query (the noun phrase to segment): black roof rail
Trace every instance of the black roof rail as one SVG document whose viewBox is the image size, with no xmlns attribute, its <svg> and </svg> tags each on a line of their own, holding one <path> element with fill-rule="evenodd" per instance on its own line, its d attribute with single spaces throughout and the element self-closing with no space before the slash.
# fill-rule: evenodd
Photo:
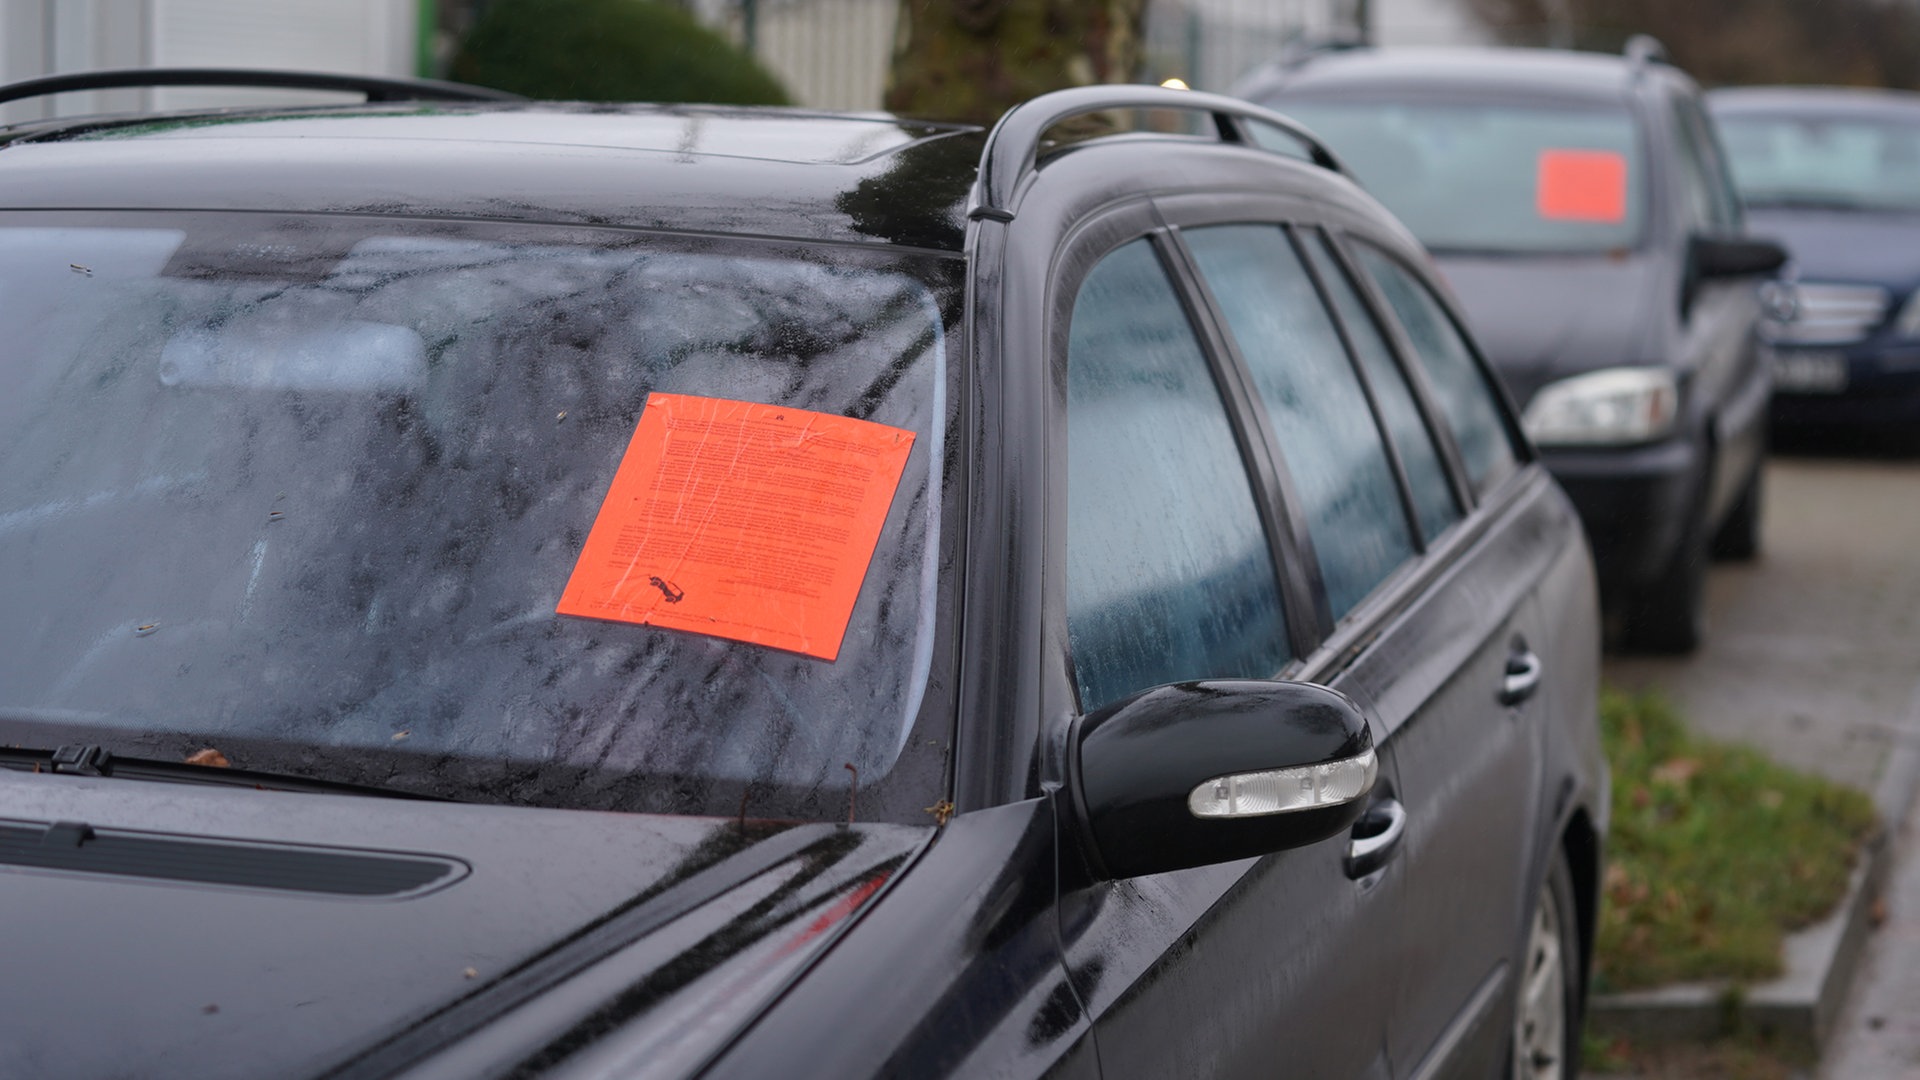
<svg viewBox="0 0 1920 1080">
<path fill-rule="evenodd" d="M 1649 65 L 1656 63 L 1670 65 L 1671 59 L 1664 45 L 1654 36 L 1644 33 L 1636 33 L 1628 38 L 1623 47 L 1623 55 L 1633 68 L 1636 76 L 1645 71 Z"/>
<path fill-rule="evenodd" d="M 1221 142 L 1259 146 L 1251 130 L 1254 125 L 1275 129 L 1298 142 L 1311 162 L 1350 179 L 1352 175 L 1319 137 L 1295 121 L 1245 100 L 1202 92 L 1132 84 L 1109 84 L 1066 89 L 1041 95 L 1006 112 L 989 133 L 969 211 L 969 217 L 1006 221 L 1012 219 L 1022 180 L 1034 171 L 1044 135 L 1062 121 L 1088 113 L 1133 109 L 1209 113 Z"/>
<path fill-rule="evenodd" d="M 424 101 L 517 101 L 526 99 L 507 92 L 455 82 L 338 73 L 216 68 L 150 68 L 142 69 L 113 69 L 48 76 L 0 85 L 0 103 L 70 92 L 110 89 L 191 86 L 331 91 L 363 94 L 367 102 Z"/>
</svg>

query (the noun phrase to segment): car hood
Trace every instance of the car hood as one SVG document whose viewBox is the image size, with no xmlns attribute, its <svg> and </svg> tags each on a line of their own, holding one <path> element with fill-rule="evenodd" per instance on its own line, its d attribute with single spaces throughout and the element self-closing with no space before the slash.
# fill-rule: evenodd
<svg viewBox="0 0 1920 1080">
<path fill-rule="evenodd" d="M 574 1032 L 590 1016 L 599 1024 L 660 1022 L 663 1062 L 704 1060 L 761 1010 L 934 831 L 930 827 L 801 825 L 391 800 L 0 772 L 0 910 L 6 913 L 8 971 L 0 992 L 0 1042 L 19 1075 L 237 1077 L 389 1074 L 484 1030 L 493 1055 L 520 1061 Z"/>
<path fill-rule="evenodd" d="M 1748 228 L 1754 234 L 1779 241 L 1788 248 L 1796 277 L 1810 281 L 1827 280 L 1878 283 L 1902 292 L 1920 281 L 1920 214 L 1880 214 L 1830 210 L 1765 208 L 1748 211 Z"/>
<path fill-rule="evenodd" d="M 1599 368 L 1644 362 L 1648 356 L 1661 354 L 1650 346 L 1667 313 L 1656 305 L 1660 277 L 1655 261 L 1643 255 L 1559 256 L 1436 255 L 1436 265 L 1460 302 L 1472 330 L 1488 360 L 1499 370 L 1518 405 L 1523 406 L 1542 385 L 1555 379 Z"/>
</svg>

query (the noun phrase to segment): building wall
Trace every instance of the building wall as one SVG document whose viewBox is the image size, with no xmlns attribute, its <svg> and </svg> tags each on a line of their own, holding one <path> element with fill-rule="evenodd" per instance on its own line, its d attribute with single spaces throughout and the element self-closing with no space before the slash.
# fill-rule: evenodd
<svg viewBox="0 0 1920 1080">
<path fill-rule="evenodd" d="M 695 6 L 695 12 L 750 52 L 783 83 L 796 104 L 827 109 L 879 110 L 886 88 L 897 29 L 900 0 L 703 0 Z"/>
<path fill-rule="evenodd" d="M 1494 37 L 1484 23 L 1470 13 L 1462 0 L 1372 0 L 1376 42 L 1383 46 L 1452 46 L 1493 44 Z"/>
</svg>

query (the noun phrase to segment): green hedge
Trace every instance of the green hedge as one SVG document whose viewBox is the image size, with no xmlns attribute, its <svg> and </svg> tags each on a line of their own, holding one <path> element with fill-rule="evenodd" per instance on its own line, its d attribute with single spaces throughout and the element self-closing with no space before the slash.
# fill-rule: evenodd
<svg viewBox="0 0 1920 1080">
<path fill-rule="evenodd" d="M 737 104 L 788 104 L 788 96 L 778 81 L 750 57 L 676 8 L 646 0 L 492 0 L 464 41 L 449 73 L 454 79 L 518 93 L 539 100 L 694 102 Z"/>
</svg>

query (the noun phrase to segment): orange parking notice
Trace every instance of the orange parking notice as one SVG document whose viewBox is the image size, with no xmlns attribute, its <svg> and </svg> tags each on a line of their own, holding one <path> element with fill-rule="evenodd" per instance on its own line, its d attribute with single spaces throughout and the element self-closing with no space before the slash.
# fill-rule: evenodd
<svg viewBox="0 0 1920 1080">
<path fill-rule="evenodd" d="M 1627 210 L 1627 162 L 1622 154 L 1611 151 L 1552 149 L 1541 151 L 1538 158 L 1536 203 L 1538 215 L 1544 219 L 1603 223 L 1619 223 L 1625 221 Z"/>
<path fill-rule="evenodd" d="M 836 657 L 915 436 L 910 430 L 819 412 L 708 397 L 655 393 L 649 399 L 558 604 L 558 613 L 679 629 L 774 647 L 830 660 Z"/>
</svg>

